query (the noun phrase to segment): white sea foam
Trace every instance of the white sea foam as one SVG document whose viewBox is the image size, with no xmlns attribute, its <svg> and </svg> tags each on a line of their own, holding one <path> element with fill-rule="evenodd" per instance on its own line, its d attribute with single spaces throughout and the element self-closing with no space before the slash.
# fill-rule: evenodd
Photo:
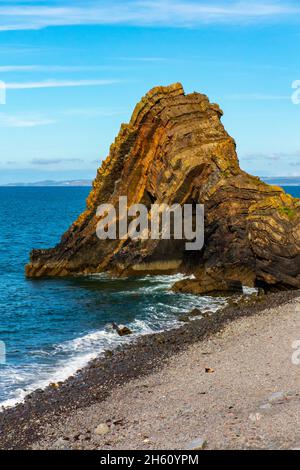
<svg viewBox="0 0 300 470">
<path fill-rule="evenodd" d="M 0 403 L 0 410 L 14 406 L 19 403 L 22 403 L 29 394 L 38 389 L 44 389 L 51 383 L 55 383 L 63 381 L 72 376 L 79 370 L 85 366 L 93 359 L 97 356 L 97 354 L 90 353 L 83 355 L 74 357 L 64 364 L 58 364 L 54 370 L 41 371 L 34 367 L 30 374 L 25 371 L 21 372 L 18 374 L 22 382 L 32 380 L 32 383 L 24 388 L 15 389 L 12 397 Z M 13 373 L 11 369 L 7 371 L 11 377 Z M 33 380 L 36 376 L 40 377 L 36 380 Z"/>
<path fill-rule="evenodd" d="M 258 292 L 258 289 L 257 288 L 253 288 L 245 286 L 243 286 L 243 294 L 246 295 L 250 295 Z"/>
<path fill-rule="evenodd" d="M 143 320 L 138 318 L 127 324 L 134 333 L 130 336 L 120 337 L 113 331 L 109 329 L 103 329 L 90 332 L 80 337 L 54 345 L 50 350 L 39 349 L 31 351 L 30 355 L 41 359 L 41 362 L 31 363 L 25 366 L 7 366 L 1 370 L 1 380 L 4 386 L 14 384 L 13 389 L 7 394 L 7 398 L 0 404 L 0 410 L 23 402 L 27 395 L 38 389 L 44 389 L 51 383 L 63 382 L 84 367 L 92 360 L 100 356 L 107 350 L 111 350 L 122 344 L 131 342 L 140 336 L 179 327 L 181 324 L 178 320 L 178 314 L 187 312 L 196 307 L 205 310 L 216 311 L 226 303 L 225 299 L 217 299 L 210 297 L 201 297 L 188 294 L 179 295 L 169 291 L 170 299 L 176 295 L 176 305 L 165 303 L 155 297 L 161 292 L 167 291 L 176 281 L 187 277 L 181 274 L 171 276 L 146 276 L 137 280 L 142 285 L 131 291 L 124 290 L 125 293 L 144 295 L 149 293 L 153 294 L 153 301 L 143 307 L 144 316 Z M 100 274 L 92 276 L 101 279 L 107 279 L 107 275 Z M 118 291 L 118 296 L 122 296 L 122 291 Z M 143 285 L 146 280 L 148 285 Z"/>
<path fill-rule="evenodd" d="M 136 320 L 128 325 L 135 332 L 132 335 L 123 337 L 117 336 L 114 332 L 102 330 L 93 332 L 81 337 L 54 346 L 52 356 L 60 356 L 64 355 L 66 359 L 61 359 L 56 363 L 49 365 L 38 365 L 30 367 L 30 371 L 25 367 L 20 368 L 16 367 L 7 367 L 1 373 L 3 383 L 8 382 L 23 384 L 27 384 L 26 386 L 14 389 L 12 397 L 7 399 L 0 403 L 0 410 L 13 406 L 24 401 L 27 395 L 38 389 L 44 389 L 51 383 L 63 382 L 84 367 L 91 361 L 100 356 L 107 350 L 111 350 L 122 344 L 134 341 L 138 336 L 153 333 L 153 330 L 146 321 Z M 44 351 L 37 350 L 32 353 L 44 355 Z M 52 355 L 47 352 L 47 356 Z"/>
</svg>

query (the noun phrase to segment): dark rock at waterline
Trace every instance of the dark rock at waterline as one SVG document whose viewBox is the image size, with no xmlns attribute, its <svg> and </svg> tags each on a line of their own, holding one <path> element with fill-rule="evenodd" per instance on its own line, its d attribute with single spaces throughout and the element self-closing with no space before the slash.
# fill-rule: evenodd
<svg viewBox="0 0 300 470">
<path fill-rule="evenodd" d="M 249 295 L 239 295 L 233 296 L 227 299 L 227 305 L 230 306 L 241 306 L 239 307 L 250 305 L 254 303 L 258 303 L 263 301 L 265 295 L 264 291 L 259 289 L 258 291 L 254 292 Z"/>
<path fill-rule="evenodd" d="M 127 327 L 123 325 L 118 325 L 115 323 L 112 324 L 113 329 L 117 332 L 119 336 L 124 336 L 131 335 L 133 332 Z"/>
<path fill-rule="evenodd" d="M 200 317 L 205 318 L 209 317 L 212 313 L 211 311 L 200 311 L 200 310 L 196 308 L 192 310 L 191 311 L 188 315 L 191 317 L 195 317 L 202 316 Z"/>
<path fill-rule="evenodd" d="M 190 321 L 190 318 L 188 314 L 185 314 L 180 316 L 179 315 L 178 319 L 181 323 L 182 322 L 186 323 Z"/>
<path fill-rule="evenodd" d="M 212 313 L 213 312 L 207 311 L 203 312 L 196 308 L 190 312 L 180 316 L 178 319 L 182 322 L 190 322 L 191 320 L 191 319 L 199 317 L 205 318 L 209 317 Z"/>
<path fill-rule="evenodd" d="M 243 294 L 243 287 L 240 281 L 227 280 L 219 279 L 206 275 L 198 279 L 186 279 L 176 282 L 172 289 L 172 290 L 176 292 L 187 293 L 191 293 L 195 295 L 200 295 L 219 296 L 230 295 Z"/>
</svg>

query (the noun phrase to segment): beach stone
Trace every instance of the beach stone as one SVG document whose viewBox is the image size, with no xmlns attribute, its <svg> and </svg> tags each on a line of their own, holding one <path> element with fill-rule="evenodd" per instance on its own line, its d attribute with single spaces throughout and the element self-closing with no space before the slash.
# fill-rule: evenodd
<svg viewBox="0 0 300 470">
<path fill-rule="evenodd" d="M 269 403 L 268 403 L 261 405 L 259 408 L 262 410 L 267 410 L 272 408 L 272 405 Z"/>
<path fill-rule="evenodd" d="M 69 450 L 69 443 L 67 439 L 63 438 L 58 438 L 53 444 L 52 448 L 55 450 Z"/>
<path fill-rule="evenodd" d="M 155 341 L 159 344 L 164 344 L 166 341 L 165 337 L 163 335 L 157 334 L 155 336 Z"/>
<path fill-rule="evenodd" d="M 194 309 L 187 314 L 191 317 L 196 317 L 200 316 L 205 317 L 206 313 L 199 310 L 199 309 L 196 308 Z"/>
<path fill-rule="evenodd" d="M 113 329 L 117 332 L 119 336 L 124 336 L 133 334 L 132 333 L 132 332 L 129 328 L 124 325 L 118 325 L 115 323 L 112 324 Z"/>
<path fill-rule="evenodd" d="M 109 433 L 109 428 L 107 424 L 105 423 L 100 423 L 95 429 L 95 434 L 100 436 L 103 435 L 107 435 L 105 434 Z"/>
<path fill-rule="evenodd" d="M 132 334 L 132 331 L 127 327 L 123 325 L 120 325 L 119 327 L 118 334 L 121 336 L 129 335 Z"/>
<path fill-rule="evenodd" d="M 180 321 L 186 323 L 190 322 L 191 321 L 190 318 L 189 314 L 184 314 L 186 315 L 182 315 L 178 318 L 179 320 Z"/>
<path fill-rule="evenodd" d="M 207 446 L 207 442 L 206 440 L 202 438 L 198 438 L 190 442 L 187 447 L 186 450 L 204 450 Z"/>
<path fill-rule="evenodd" d="M 282 391 L 278 392 L 276 392 L 269 396 L 268 399 L 269 402 L 272 403 L 282 400 L 284 400 L 286 397 L 286 393 Z"/>
<path fill-rule="evenodd" d="M 60 385 L 58 384 L 60 383 L 51 383 L 50 382 L 49 387 L 53 389 L 58 389 Z"/>
<path fill-rule="evenodd" d="M 104 354 L 105 358 L 111 358 L 113 355 L 113 351 L 109 350 L 106 350 Z"/>
<path fill-rule="evenodd" d="M 184 314 L 179 317 L 179 321 L 186 322 L 186 323 L 191 321 L 191 319 L 199 317 L 201 317 L 204 319 L 209 317 L 212 313 L 213 312 L 207 311 L 203 312 L 196 308 L 190 312 L 186 314 Z"/>
</svg>

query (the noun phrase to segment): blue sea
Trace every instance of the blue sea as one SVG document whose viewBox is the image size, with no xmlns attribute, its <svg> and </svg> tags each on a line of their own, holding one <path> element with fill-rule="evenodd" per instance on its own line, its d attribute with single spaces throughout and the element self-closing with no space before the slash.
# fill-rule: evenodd
<svg viewBox="0 0 300 470">
<path fill-rule="evenodd" d="M 50 383 L 64 380 L 105 351 L 127 341 L 132 341 L 139 335 L 172 328 L 181 324 L 177 317 L 195 307 L 217 311 L 225 303 L 224 299 L 170 293 L 169 287 L 181 276 L 149 276 L 137 278 L 112 279 L 103 274 L 69 279 L 29 280 L 24 277 L 24 267 L 28 260 L 29 251 L 33 248 L 53 247 L 68 227 L 85 208 L 85 201 L 90 188 L 29 188 L 1 187 L 0 194 L 0 340 L 6 344 L 6 364 L 0 365 L 0 407 L 13 405 L 23 400 L 26 395 L 36 389 L 45 387 Z M 120 338 L 106 326 L 113 321 L 125 324 L 135 333 L 131 337 Z M 300 198 L 300 187 L 287 187 L 287 191 Z"/>
<path fill-rule="evenodd" d="M 89 188 L 76 188 L 0 187 L 0 340 L 6 344 L 6 364 L 0 365 L 0 407 L 13 405 L 23 400 L 26 395 L 37 388 L 44 388 L 50 383 L 64 380 L 88 363 L 93 358 L 125 341 L 132 341 L 139 335 L 179 326 L 178 316 L 196 307 L 217 310 L 225 300 L 171 293 L 169 288 L 181 276 L 149 276 L 137 278 L 112 279 L 105 275 L 88 276 L 69 279 L 27 280 L 24 275 L 24 268 L 32 248 L 52 247 L 58 243 L 61 236 L 84 209 Z M 113 321 L 128 325 L 135 332 L 131 337 L 120 338 L 106 326 Z"/>
</svg>

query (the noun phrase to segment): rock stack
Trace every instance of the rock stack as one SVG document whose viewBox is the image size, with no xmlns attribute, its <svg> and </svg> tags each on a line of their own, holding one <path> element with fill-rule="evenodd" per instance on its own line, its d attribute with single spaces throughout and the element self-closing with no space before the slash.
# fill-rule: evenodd
<svg viewBox="0 0 300 470">
<path fill-rule="evenodd" d="M 235 141 L 228 135 L 221 122 L 222 112 L 218 105 L 210 103 L 206 96 L 199 93 L 185 94 L 182 85 L 178 83 L 168 86 L 154 88 L 137 104 L 129 124 L 122 124 L 119 134 L 110 149 L 110 154 L 99 169 L 87 202 L 87 209 L 73 224 L 55 248 L 44 250 L 33 250 L 26 272 L 28 277 L 35 278 L 46 276 L 68 276 L 106 271 L 121 275 L 169 273 L 179 272 L 195 274 L 195 279 L 179 283 L 176 287 L 179 291 L 204 293 L 209 291 L 229 289 L 237 283 L 253 286 L 284 289 L 300 287 L 300 200 L 292 198 L 279 187 L 267 185 L 258 178 L 241 171 L 237 157 Z M 186 251 L 184 240 L 99 240 L 96 235 L 97 207 L 103 203 L 118 204 L 119 196 L 127 196 L 129 206 L 140 202 L 150 208 L 153 203 L 180 204 L 205 204 L 205 245 L 201 251 Z"/>
</svg>

